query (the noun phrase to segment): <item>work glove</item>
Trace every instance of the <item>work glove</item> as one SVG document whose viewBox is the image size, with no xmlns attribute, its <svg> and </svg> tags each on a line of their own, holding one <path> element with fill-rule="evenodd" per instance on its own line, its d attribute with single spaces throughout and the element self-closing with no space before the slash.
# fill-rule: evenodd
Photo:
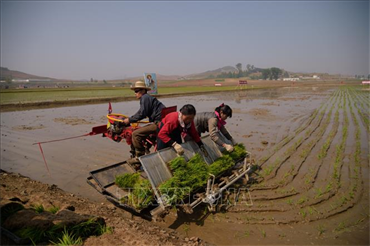
<svg viewBox="0 0 370 246">
<path fill-rule="evenodd" d="M 234 147 L 237 143 L 232 137 L 231 142 Z"/>
<path fill-rule="evenodd" d="M 204 146 L 205 145 L 200 145 L 200 147 L 199 145 L 200 149 L 203 153 L 205 157 L 208 157 L 209 156 L 207 151 Z"/>
<path fill-rule="evenodd" d="M 228 152 L 232 152 L 234 149 L 234 147 L 233 146 L 228 144 L 224 144 L 223 146 Z"/>
<path fill-rule="evenodd" d="M 177 153 L 177 154 L 182 155 L 184 154 L 184 150 L 181 145 L 176 142 L 175 141 L 172 145 L 172 146 L 175 150 Z"/>
</svg>

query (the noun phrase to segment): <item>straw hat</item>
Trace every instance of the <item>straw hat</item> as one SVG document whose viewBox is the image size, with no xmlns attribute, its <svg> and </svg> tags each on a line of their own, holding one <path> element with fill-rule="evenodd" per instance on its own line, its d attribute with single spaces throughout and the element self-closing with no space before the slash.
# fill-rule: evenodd
<svg viewBox="0 0 370 246">
<path fill-rule="evenodd" d="M 151 90 L 151 88 L 147 87 L 146 86 L 144 82 L 140 81 L 136 81 L 134 86 L 131 87 L 131 90 L 140 89 Z"/>
</svg>

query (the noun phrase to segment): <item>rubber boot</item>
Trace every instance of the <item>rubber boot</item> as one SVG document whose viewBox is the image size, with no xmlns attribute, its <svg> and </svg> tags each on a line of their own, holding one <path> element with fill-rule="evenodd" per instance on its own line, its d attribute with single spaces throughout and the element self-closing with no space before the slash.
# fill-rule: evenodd
<svg viewBox="0 0 370 246">
<path fill-rule="evenodd" d="M 127 161 L 128 164 L 132 166 L 135 170 L 139 170 L 141 166 L 141 164 L 138 158 L 139 157 L 145 155 L 145 151 L 137 150 L 135 152 L 136 157 L 135 155 L 135 157 L 128 160 Z"/>
</svg>

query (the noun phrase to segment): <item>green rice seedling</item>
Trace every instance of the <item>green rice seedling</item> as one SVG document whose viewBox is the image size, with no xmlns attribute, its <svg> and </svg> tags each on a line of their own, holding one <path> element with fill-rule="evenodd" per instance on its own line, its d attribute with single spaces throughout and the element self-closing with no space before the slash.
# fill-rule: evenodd
<svg viewBox="0 0 370 246">
<path fill-rule="evenodd" d="M 227 156 L 223 156 L 210 165 L 209 170 L 209 172 L 216 176 L 217 176 L 227 170 L 232 167 L 235 163 L 231 157 Z"/>
<path fill-rule="evenodd" d="M 320 226 L 319 224 L 317 228 L 318 232 L 318 235 L 322 235 L 326 230 L 324 226 L 320 224 Z"/>
<path fill-rule="evenodd" d="M 312 131 L 312 128 L 308 128 L 305 133 L 305 137 L 308 137 L 309 136 L 311 131 Z"/>
<path fill-rule="evenodd" d="M 278 192 L 282 194 L 285 194 L 289 192 L 285 189 L 279 189 Z"/>
<path fill-rule="evenodd" d="M 134 186 L 138 181 L 140 177 L 140 173 L 128 173 L 121 175 L 117 175 L 115 179 L 115 183 L 121 188 L 126 189 L 133 188 Z"/>
<path fill-rule="evenodd" d="M 359 178 L 358 177 L 358 167 L 354 167 L 353 170 L 354 174 L 355 172 L 355 177 Z"/>
<path fill-rule="evenodd" d="M 318 159 L 324 159 L 322 158 L 326 157 L 327 153 L 327 151 L 329 148 L 330 144 L 332 140 L 330 137 L 329 135 L 329 137 L 325 142 L 323 146 L 322 146 L 318 155 L 317 154 Z"/>
<path fill-rule="evenodd" d="M 68 231 L 70 231 L 77 237 L 85 238 L 91 236 L 91 235 L 98 236 L 99 236 L 105 233 L 112 233 L 113 229 L 109 227 L 104 223 L 100 223 L 96 218 L 90 218 L 90 219 L 74 226 Z"/>
<path fill-rule="evenodd" d="M 307 214 L 307 212 L 305 210 L 301 209 L 299 213 L 303 218 L 306 218 Z"/>
<path fill-rule="evenodd" d="M 308 148 L 309 149 L 305 149 L 300 153 L 300 157 L 303 159 L 307 157 L 306 156 L 310 153 L 310 149 Z"/>
<path fill-rule="evenodd" d="M 308 207 L 308 212 L 311 216 L 314 212 L 314 209 L 312 207 Z"/>
<path fill-rule="evenodd" d="M 129 195 L 129 199 L 132 203 L 133 206 L 138 209 L 142 209 L 146 207 L 151 204 L 151 202 L 153 199 L 153 194 L 149 180 L 144 179 L 140 179 L 135 185 L 133 190 L 132 191 Z"/>
<path fill-rule="evenodd" d="M 70 228 L 70 231 L 77 237 L 87 237 L 91 235 L 95 235 L 97 234 L 96 231 L 99 223 L 93 218 L 91 218 L 86 221 L 73 226 L 73 227 Z"/>
<path fill-rule="evenodd" d="M 65 226 L 61 224 L 55 224 L 45 232 L 45 234 L 46 238 L 50 241 L 57 241 L 59 237 L 60 238 L 61 238 L 63 234 L 63 230 L 65 229 Z"/>
<path fill-rule="evenodd" d="M 250 236 L 250 231 L 246 230 L 244 232 L 243 231 L 239 237 L 239 233 L 238 231 L 234 234 L 234 238 L 237 238 L 238 242 L 239 242 L 241 238 L 245 238 Z"/>
<path fill-rule="evenodd" d="M 331 182 L 333 181 L 329 182 L 329 185 L 328 183 L 325 189 L 325 193 L 327 193 L 331 191 L 333 187 L 333 182 Z"/>
<path fill-rule="evenodd" d="M 348 199 L 344 194 L 340 199 L 340 206 L 344 205 L 348 200 Z"/>
<path fill-rule="evenodd" d="M 287 202 L 287 204 L 292 205 L 293 205 L 293 200 L 292 199 L 288 199 Z"/>
<path fill-rule="evenodd" d="M 319 189 L 316 189 L 316 193 L 315 198 L 316 199 L 320 198 L 323 194 L 323 192 L 321 188 L 317 188 Z"/>
<path fill-rule="evenodd" d="M 266 238 L 267 234 L 266 236 L 266 231 L 263 229 L 260 230 L 260 231 L 262 235 L 263 238 Z"/>
<path fill-rule="evenodd" d="M 130 192 L 128 196 L 121 199 L 121 202 L 133 206 L 137 209 L 142 209 L 146 207 L 150 204 L 153 199 L 153 195 L 150 183 L 148 180 L 141 178 L 139 173 L 133 173 L 129 174 L 120 175 L 116 176 L 115 182 L 120 188 L 124 189 L 128 189 Z"/>
<path fill-rule="evenodd" d="M 263 176 L 267 176 L 270 175 L 274 168 L 274 166 L 269 166 L 263 170 Z"/>
<path fill-rule="evenodd" d="M 349 195 L 350 199 L 353 199 L 354 197 L 354 192 L 353 191 L 349 191 Z"/>
<path fill-rule="evenodd" d="M 35 244 L 48 241 L 55 245 L 82 245 L 82 238 L 86 238 L 93 235 L 98 236 L 103 234 L 112 232 L 112 228 L 108 227 L 104 224 L 99 223 L 94 217 L 86 221 L 68 228 L 66 226 L 59 224 L 54 225 L 47 229 L 43 229 L 32 227 L 24 228 L 15 232 L 18 236 L 25 239 L 29 239 Z"/>
<path fill-rule="evenodd" d="M 83 243 L 83 242 L 82 238 L 75 235 L 71 232 L 70 232 L 66 229 L 64 229 L 61 239 L 60 237 L 57 242 L 50 242 L 54 245 L 61 246 L 78 245 L 82 245 Z"/>
<path fill-rule="evenodd" d="M 296 191 L 295 187 L 292 187 L 289 191 L 289 193 L 295 193 Z"/>
<path fill-rule="evenodd" d="M 356 225 L 360 224 L 361 223 L 367 219 L 368 218 L 365 217 L 358 219 L 355 224 Z"/>
<path fill-rule="evenodd" d="M 53 206 L 46 211 L 48 211 L 53 214 L 56 214 L 59 210 L 60 208 L 56 206 Z"/>
<path fill-rule="evenodd" d="M 333 230 L 338 232 L 344 230 L 347 226 L 346 227 L 345 222 L 340 222 L 336 228 Z"/>
<path fill-rule="evenodd" d="M 266 176 L 270 175 L 275 168 L 276 167 L 278 166 L 281 161 L 279 157 L 277 158 L 276 158 L 273 164 L 269 166 L 264 169 L 263 170 L 263 175 L 261 176 Z"/>
<path fill-rule="evenodd" d="M 39 214 L 45 211 L 45 209 L 43 205 L 41 204 L 36 204 L 32 206 L 36 213 L 40 213 Z"/>
<path fill-rule="evenodd" d="M 234 146 L 234 151 L 230 152 L 232 153 L 225 152 L 224 155 L 228 155 L 229 156 L 235 161 L 237 161 L 245 157 L 246 155 L 245 146 L 242 144 L 238 144 Z"/>
<path fill-rule="evenodd" d="M 243 237 L 249 237 L 250 235 L 250 231 L 249 230 L 245 230 L 243 234 Z"/>
<path fill-rule="evenodd" d="M 183 229 L 186 234 L 187 238 L 188 237 L 188 233 L 190 230 L 189 224 L 185 224 Z"/>
<path fill-rule="evenodd" d="M 209 176 L 209 170 L 208 166 L 204 161 L 202 157 L 198 154 L 186 162 L 183 157 L 178 157 L 171 161 L 169 164 L 170 167 L 174 167 L 176 169 L 172 169 L 173 174 L 172 178 L 166 181 L 159 186 L 160 192 L 168 197 L 167 202 L 172 204 L 185 198 L 185 196 L 193 190 L 203 187 L 206 183 Z"/>
<path fill-rule="evenodd" d="M 29 239 L 34 243 L 32 244 L 36 244 L 45 240 L 46 240 L 45 234 L 45 230 L 39 228 L 33 227 L 26 227 L 28 228 L 23 228 L 15 232 L 16 235 L 23 239 Z"/>
<path fill-rule="evenodd" d="M 307 197 L 302 197 L 297 201 L 297 205 L 298 203 L 299 205 L 304 203 L 309 200 L 308 199 Z"/>
<path fill-rule="evenodd" d="M 106 233 L 108 234 L 112 234 L 113 232 L 113 228 L 106 225 L 103 225 L 99 224 L 97 229 L 98 235 L 102 235 Z"/>
</svg>

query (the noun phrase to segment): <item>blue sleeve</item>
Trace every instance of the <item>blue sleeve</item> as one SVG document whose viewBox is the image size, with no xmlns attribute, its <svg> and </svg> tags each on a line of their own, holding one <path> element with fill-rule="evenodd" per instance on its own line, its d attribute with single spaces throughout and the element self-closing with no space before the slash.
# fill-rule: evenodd
<svg viewBox="0 0 370 246">
<path fill-rule="evenodd" d="M 143 119 L 147 117 L 148 117 L 148 110 L 150 107 L 150 98 L 145 95 L 147 94 L 143 95 L 141 99 L 140 100 L 140 109 L 134 115 L 129 118 L 130 123 L 134 123 Z"/>
</svg>

